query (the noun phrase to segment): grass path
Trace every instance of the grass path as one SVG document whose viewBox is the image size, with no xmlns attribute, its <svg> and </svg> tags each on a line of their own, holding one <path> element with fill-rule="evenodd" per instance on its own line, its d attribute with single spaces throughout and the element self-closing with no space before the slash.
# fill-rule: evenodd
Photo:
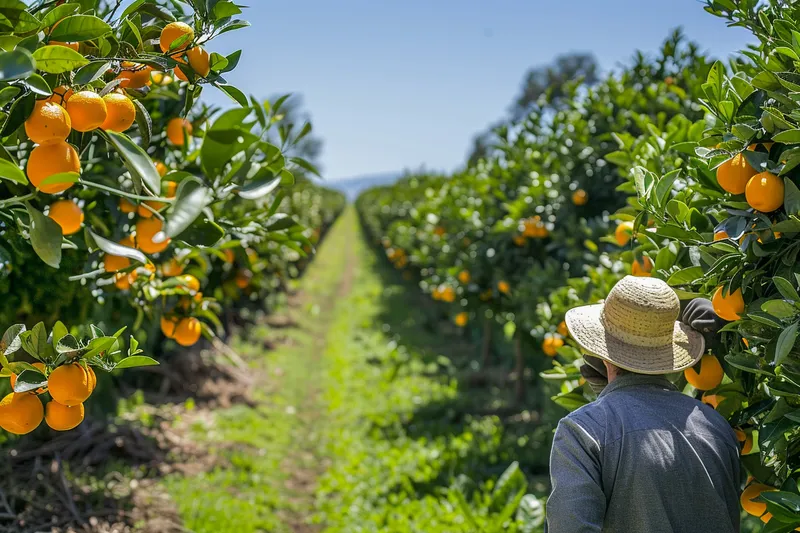
<svg viewBox="0 0 800 533">
<path fill-rule="evenodd" d="M 450 323 L 439 321 L 430 303 L 366 246 L 353 208 L 348 209 L 331 231 L 299 285 L 300 295 L 288 311 L 296 326 L 279 329 L 258 325 L 233 344 L 260 377 L 254 391 L 254 406 L 240 405 L 217 411 L 210 422 L 198 423 L 193 432 L 222 460 L 214 470 L 192 477 L 173 476 L 163 482 L 177 506 L 186 528 L 197 533 L 302 532 L 412 532 L 443 533 L 492 530 L 496 503 L 489 496 L 495 480 L 513 460 L 519 460 L 528 473 L 539 473 L 546 461 L 547 444 L 536 424 L 524 415 L 511 420 L 473 414 L 505 405 L 509 391 L 502 383 L 474 388 L 466 387 L 475 350 Z M 277 344 L 277 350 L 264 351 L 265 340 Z M 521 474 L 513 482 L 524 484 Z"/>
</svg>

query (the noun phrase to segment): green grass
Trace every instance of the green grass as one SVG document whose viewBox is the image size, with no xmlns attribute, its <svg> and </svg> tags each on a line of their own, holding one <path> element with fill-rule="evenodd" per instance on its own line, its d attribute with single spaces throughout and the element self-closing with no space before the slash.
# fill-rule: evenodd
<svg viewBox="0 0 800 533">
<path fill-rule="evenodd" d="M 301 284 L 308 302 L 298 317 L 299 327 L 288 331 L 289 343 L 272 352 L 262 352 L 263 338 L 276 334 L 265 327 L 256 328 L 234 346 L 256 368 L 269 376 L 256 395 L 257 407 L 238 406 L 217 412 L 213 424 L 197 428 L 197 437 L 208 441 L 225 464 L 207 473 L 189 479 L 175 474 L 163 482 L 178 505 L 186 527 L 195 532 L 235 533 L 292 531 L 292 524 L 315 522 L 326 532 L 434 532 L 515 531 L 512 514 L 525 491 L 542 492 L 546 487 L 536 475 L 544 473 L 549 447 L 549 429 L 521 416 L 516 423 L 474 414 L 483 408 L 507 405 L 508 391 L 501 386 L 470 389 L 464 384 L 474 355 L 474 345 L 465 341 L 454 327 L 440 321 L 416 288 L 404 281 L 365 245 L 353 209 L 349 209 L 335 226 Z M 496 480 L 515 459 L 522 466 L 496 488 Z M 529 487 L 523 472 L 536 481 Z"/>
</svg>

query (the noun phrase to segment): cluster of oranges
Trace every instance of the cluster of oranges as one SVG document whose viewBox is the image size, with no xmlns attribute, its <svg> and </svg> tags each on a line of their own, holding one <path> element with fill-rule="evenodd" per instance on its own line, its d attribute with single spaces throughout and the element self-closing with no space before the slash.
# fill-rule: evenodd
<svg viewBox="0 0 800 533">
<path fill-rule="evenodd" d="M 716 173 L 718 183 L 725 191 L 735 195 L 745 194 L 745 198 L 748 204 L 757 211 L 764 213 L 772 212 L 780 208 L 784 202 L 785 187 L 783 179 L 767 171 L 760 172 L 750 165 L 743 153 L 739 153 L 718 167 Z M 753 144 L 748 147 L 749 152 L 757 150 L 757 145 Z M 764 147 L 769 150 L 773 143 L 763 143 Z"/>
<path fill-rule="evenodd" d="M 21 393 L 13 392 L 5 396 L 0 403 L 0 428 L 14 434 L 21 435 L 29 433 L 38 427 L 43 419 L 53 430 L 62 431 L 73 429 L 83 421 L 85 412 L 83 404 L 93 392 L 97 383 L 96 375 L 92 368 L 79 363 L 70 363 L 54 368 L 47 377 L 47 388 Z M 51 399 L 44 407 L 38 396 L 46 392 L 50 393 Z M 43 374 L 47 372 L 47 367 L 40 362 L 33 365 Z M 11 387 L 15 385 L 17 376 L 11 374 Z"/>
<path fill-rule="evenodd" d="M 455 289 L 451 286 L 443 285 L 439 285 L 434 288 L 432 292 L 432 298 L 437 301 L 442 301 L 448 303 L 453 303 L 456 298 L 456 293 Z"/>
</svg>

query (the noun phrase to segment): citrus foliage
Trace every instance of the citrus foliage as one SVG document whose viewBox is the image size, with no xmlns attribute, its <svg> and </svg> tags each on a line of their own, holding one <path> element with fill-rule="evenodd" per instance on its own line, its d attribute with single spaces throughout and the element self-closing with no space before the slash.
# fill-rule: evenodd
<svg viewBox="0 0 800 533">
<path fill-rule="evenodd" d="M 797 92 L 800 88 L 800 9 L 792 2 L 708 1 L 706 11 L 751 30 L 759 43 L 728 64 L 708 62 L 676 39 L 668 41 L 656 61 L 640 64 L 562 102 L 547 101 L 524 120 L 501 128 L 496 152 L 452 177 L 413 176 L 393 187 L 369 191 L 359 202 L 365 225 L 398 267 L 419 269 L 422 288 L 446 299 L 458 323 L 467 324 L 459 313 L 498 318 L 527 343 L 530 365 L 541 369 L 541 357 L 553 357 L 553 368 L 541 374 L 561 386 L 555 402 L 570 410 L 589 402 L 593 394 L 580 378 L 581 355 L 561 324 L 567 308 L 599 301 L 622 275 L 657 276 L 671 284 L 683 300 L 699 297 L 711 298 L 718 315 L 729 321 L 698 366 L 674 378 L 679 387 L 716 408 L 731 422 L 742 445 L 744 467 L 756 482 L 775 490 L 749 492 L 761 495 L 756 506 L 743 499 L 745 510 L 766 522 L 768 531 L 791 531 L 800 524 L 799 497 L 795 476 L 798 459 L 797 409 L 800 405 L 800 369 L 796 342 L 800 305 L 796 234 L 800 233 L 800 197 L 797 168 L 800 163 Z"/>
<path fill-rule="evenodd" d="M 224 333 L 222 307 L 264 298 L 282 286 L 279 279 L 296 275 L 324 229 L 344 206 L 340 195 L 315 187 L 307 179 L 318 171 L 294 149 L 312 130 L 310 123 L 295 124 L 281 112 L 288 95 L 268 103 L 247 96 L 224 79 L 238 64 L 242 51 L 223 56 L 213 52 L 213 38 L 249 25 L 239 18 L 243 8 L 228 0 L 194 0 L 185 4 L 152 0 L 137 0 L 121 8 L 121 1 L 81 0 L 24 2 L 12 0 L 3 4 L 0 28 L 0 195 L 2 284 L 8 297 L 0 307 L 3 322 L 37 324 L 28 332 L 21 325 L 9 329 L 3 348 L 2 375 L 12 376 L 14 395 L 3 401 L 3 410 L 27 415 L 2 427 L 18 434 L 33 429 L 43 417 L 53 429 L 70 429 L 83 419 L 83 404 L 96 384 L 93 368 L 108 371 L 158 363 L 140 354 L 139 345 L 159 355 L 166 337 L 183 347 Z M 207 89 L 224 91 L 236 106 L 226 111 L 207 107 L 197 99 Z M 30 397 L 47 392 L 52 399 L 41 415 Z M 124 325 L 135 335 L 125 344 L 120 337 Z M 88 322 L 119 332 L 109 338 Z M 66 315 L 75 326 L 69 330 L 57 321 Z M 126 350 L 129 356 L 120 362 L 115 355 Z M 42 321 L 55 326 L 49 336 Z"/>
</svg>

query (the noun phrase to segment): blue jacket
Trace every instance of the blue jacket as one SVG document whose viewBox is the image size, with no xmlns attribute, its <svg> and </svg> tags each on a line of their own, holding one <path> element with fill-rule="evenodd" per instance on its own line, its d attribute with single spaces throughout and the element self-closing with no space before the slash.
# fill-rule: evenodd
<svg viewBox="0 0 800 533">
<path fill-rule="evenodd" d="M 605 388 L 596 401 L 582 407 L 561 420 L 556 430 L 550 460 L 552 491 L 547 503 L 546 532 L 551 533 L 738 533 L 740 516 L 739 498 L 740 474 L 739 449 L 735 434 L 725 419 L 710 407 L 680 393 L 665 377 L 627 374 L 617 378 Z"/>
</svg>

